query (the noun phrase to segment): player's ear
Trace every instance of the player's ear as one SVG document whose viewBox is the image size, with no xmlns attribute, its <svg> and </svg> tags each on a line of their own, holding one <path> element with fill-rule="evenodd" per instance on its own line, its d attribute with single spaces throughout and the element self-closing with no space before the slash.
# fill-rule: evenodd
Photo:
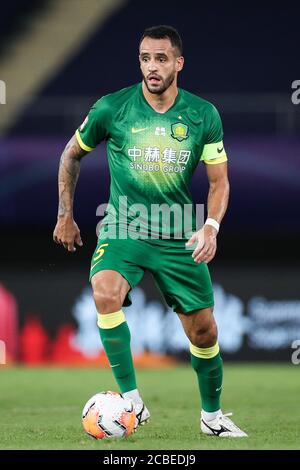
<svg viewBox="0 0 300 470">
<path fill-rule="evenodd" d="M 177 56 L 176 63 L 176 71 L 178 72 L 182 70 L 184 65 L 184 60 L 183 56 L 179 56 L 178 58 Z"/>
</svg>

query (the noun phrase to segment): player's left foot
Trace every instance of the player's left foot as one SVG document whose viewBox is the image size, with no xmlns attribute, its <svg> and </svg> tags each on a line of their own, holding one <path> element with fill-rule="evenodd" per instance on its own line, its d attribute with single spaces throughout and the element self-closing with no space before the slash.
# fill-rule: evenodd
<svg viewBox="0 0 300 470">
<path fill-rule="evenodd" d="M 232 413 L 223 414 L 222 412 L 213 420 L 209 421 L 205 420 L 201 416 L 201 430 L 204 434 L 217 436 L 218 437 L 248 437 L 248 435 L 237 426 L 233 422 L 233 421 L 227 417 L 232 415 Z"/>
</svg>

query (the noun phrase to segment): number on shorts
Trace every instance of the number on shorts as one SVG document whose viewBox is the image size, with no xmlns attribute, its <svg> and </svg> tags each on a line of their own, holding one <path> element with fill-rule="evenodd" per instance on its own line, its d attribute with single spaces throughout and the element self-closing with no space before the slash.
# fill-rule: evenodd
<svg viewBox="0 0 300 470">
<path fill-rule="evenodd" d="M 96 250 L 97 256 L 96 255 L 93 259 L 93 261 L 97 261 L 98 260 L 103 256 L 104 252 L 105 251 L 103 247 L 109 246 L 108 245 L 107 243 L 105 244 L 100 245 L 98 249 Z"/>
</svg>

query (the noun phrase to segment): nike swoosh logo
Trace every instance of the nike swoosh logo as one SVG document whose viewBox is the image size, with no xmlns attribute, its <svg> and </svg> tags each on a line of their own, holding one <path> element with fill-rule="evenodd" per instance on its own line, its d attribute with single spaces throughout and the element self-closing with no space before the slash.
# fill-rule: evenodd
<svg viewBox="0 0 300 470">
<path fill-rule="evenodd" d="M 217 152 L 220 153 L 224 150 L 224 147 L 220 148 L 222 149 L 217 148 Z"/>
<path fill-rule="evenodd" d="M 203 424 L 209 429 L 213 432 L 214 435 L 218 436 L 224 432 L 233 432 L 225 427 L 226 426 L 220 425 L 220 429 L 215 429 L 211 427 L 202 419 Z"/>
<path fill-rule="evenodd" d="M 101 260 L 97 261 L 94 265 L 91 266 L 91 270 L 98 264 L 103 260 Z"/>
<path fill-rule="evenodd" d="M 222 386 L 218 388 L 216 388 L 216 392 L 220 391 L 222 388 Z"/>
<path fill-rule="evenodd" d="M 110 363 L 110 366 L 111 368 L 119 366 L 120 364 L 111 365 Z"/>
<path fill-rule="evenodd" d="M 146 130 L 147 128 L 148 130 L 148 127 L 144 128 L 134 128 L 134 126 L 131 130 L 133 134 L 141 132 Z"/>
</svg>

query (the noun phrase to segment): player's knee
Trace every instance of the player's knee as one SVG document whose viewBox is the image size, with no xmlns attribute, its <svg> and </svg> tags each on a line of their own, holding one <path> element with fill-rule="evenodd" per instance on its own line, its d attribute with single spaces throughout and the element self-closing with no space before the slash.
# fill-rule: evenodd
<svg viewBox="0 0 300 470">
<path fill-rule="evenodd" d="M 93 295 L 97 311 L 102 314 L 110 313 L 118 311 L 122 308 L 122 302 L 120 293 L 117 289 L 107 288 L 103 287 L 99 289 L 98 288 L 94 289 Z"/>
<path fill-rule="evenodd" d="M 213 323 L 207 328 L 199 328 L 192 332 L 190 340 L 193 345 L 200 348 L 206 348 L 214 346 L 217 342 L 218 333 L 217 331 L 217 327 L 215 323 Z"/>
</svg>

